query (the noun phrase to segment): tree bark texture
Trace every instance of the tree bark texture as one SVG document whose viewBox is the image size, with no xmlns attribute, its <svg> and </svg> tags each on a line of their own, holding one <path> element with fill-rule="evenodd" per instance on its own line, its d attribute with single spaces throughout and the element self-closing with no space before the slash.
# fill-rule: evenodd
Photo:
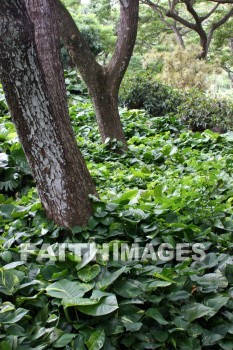
<svg viewBox="0 0 233 350">
<path fill-rule="evenodd" d="M 94 104 L 101 137 L 103 142 L 108 138 L 117 140 L 122 142 L 124 151 L 127 150 L 127 146 L 118 110 L 118 98 L 119 88 L 131 58 L 137 35 L 139 6 L 139 0 L 120 0 L 121 11 L 120 18 L 120 22 L 118 30 L 118 36 L 115 50 L 110 62 L 107 66 L 102 66 L 97 63 L 87 43 L 83 38 L 74 21 L 66 8 L 59 0 L 55 0 L 60 35 L 65 43 L 69 52 L 78 68 L 81 75 L 88 88 Z"/>
<path fill-rule="evenodd" d="M 118 107 L 118 94 L 111 91 L 111 87 L 108 86 L 108 83 L 101 80 L 98 84 L 97 88 L 91 94 L 95 109 L 96 116 L 103 144 L 107 139 L 121 141 L 122 145 L 115 150 L 120 153 L 127 151 L 127 144 L 124 133 L 120 118 Z"/>
<path fill-rule="evenodd" d="M 51 51 L 48 52 L 48 63 L 51 69 L 51 74 L 46 81 L 44 76 L 46 72 L 43 68 L 41 56 L 38 60 L 38 50 L 35 43 L 33 25 L 28 15 L 24 1 L 20 0 L 1 0 L 0 5 L 0 74 L 10 111 L 34 177 L 42 203 L 49 218 L 53 219 L 56 223 L 66 227 L 71 227 L 75 225 L 85 225 L 92 211 L 91 204 L 87 194 L 96 194 L 95 187 L 80 152 L 77 147 L 68 116 L 67 107 L 64 101 L 64 90 L 60 74 L 56 81 L 56 69 L 53 70 L 52 55 Z M 55 55 L 54 37 L 51 33 L 47 39 L 52 41 L 48 44 Z M 47 7 L 50 12 L 50 25 L 54 20 L 51 8 Z M 55 66 L 60 64 L 55 56 Z M 53 85 L 55 92 L 49 91 Z"/>
</svg>

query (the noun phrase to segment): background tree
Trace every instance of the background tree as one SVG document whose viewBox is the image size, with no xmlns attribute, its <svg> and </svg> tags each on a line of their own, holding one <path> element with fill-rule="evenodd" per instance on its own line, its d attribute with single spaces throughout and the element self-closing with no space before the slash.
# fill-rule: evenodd
<svg viewBox="0 0 233 350">
<path fill-rule="evenodd" d="M 214 36 L 212 45 L 212 49 L 210 53 L 211 58 L 217 56 L 220 60 L 222 68 L 226 71 L 233 87 L 233 16 L 225 25 L 221 26 Z"/>
<path fill-rule="evenodd" d="M 10 111 L 34 177 L 42 203 L 48 216 L 57 223 L 63 226 L 85 225 L 92 210 L 88 195 L 96 193 L 95 187 L 86 167 L 83 159 L 77 147 L 68 114 L 63 75 L 59 53 L 59 40 L 56 28 L 56 18 L 52 0 L 17 1 L 11 0 L 2 0 L 0 4 L 0 74 Z M 34 21 L 34 25 L 29 17 L 28 12 Z"/>
<path fill-rule="evenodd" d="M 233 16 L 233 0 L 206 0 L 202 1 L 194 0 L 183 0 L 161 1 L 160 3 L 149 0 L 142 0 L 142 2 L 150 6 L 159 16 L 162 22 L 169 28 L 173 30 L 178 43 L 181 47 L 185 47 L 184 36 L 189 31 L 195 32 L 199 38 L 199 43 L 202 49 L 199 58 L 206 59 L 209 50 L 210 44 L 213 38 L 214 32 Z"/>
</svg>

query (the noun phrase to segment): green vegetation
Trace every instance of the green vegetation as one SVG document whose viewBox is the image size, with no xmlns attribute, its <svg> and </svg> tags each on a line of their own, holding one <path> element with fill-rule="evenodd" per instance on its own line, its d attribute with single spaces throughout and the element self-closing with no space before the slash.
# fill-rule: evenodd
<svg viewBox="0 0 233 350">
<path fill-rule="evenodd" d="M 72 30 L 73 21 L 60 11 L 59 33 L 65 77 L 69 113 L 78 146 L 96 186 L 96 195 L 81 195 L 73 185 L 83 189 L 88 172 L 73 171 L 82 168 L 75 157 L 77 150 L 73 135 L 74 148 L 67 140 L 71 130 L 64 132 L 68 119 L 65 93 L 56 68 L 52 74 L 51 63 L 55 48 L 46 44 L 45 61 L 40 63 L 35 80 L 41 75 L 46 102 L 54 113 L 51 125 L 56 127 L 49 135 L 63 136 L 54 143 L 44 142 L 42 132 L 30 137 L 24 131 L 32 127 L 24 121 L 42 120 L 42 116 L 28 104 L 35 95 L 28 94 L 28 75 L 21 72 L 20 59 L 6 78 L 8 62 L 10 68 L 16 54 L 5 35 L 1 42 L 6 44 L 0 52 L 0 75 L 8 95 L 15 121 L 22 127 L 20 138 L 28 138 L 26 154 L 36 145 L 31 168 L 40 166 L 42 176 L 35 177 L 39 183 L 46 179 L 42 192 L 52 199 L 47 206 L 47 213 L 57 221 L 66 207 L 69 216 L 74 207 L 74 216 L 87 208 L 81 205 L 91 201 L 93 213 L 85 227 L 75 226 L 69 229 L 57 225 L 47 217 L 38 195 L 37 189 L 0 85 L 0 350 L 144 350 L 148 349 L 171 350 L 233 350 L 233 105 L 232 94 L 233 72 L 232 1 L 212 0 L 142 1 L 140 5 L 138 35 L 127 73 L 122 73 L 129 61 L 130 28 L 136 30 L 136 21 L 132 9 L 139 2 L 134 0 L 131 12 L 127 14 L 128 2 L 121 1 L 121 16 L 119 2 L 107 0 L 62 0 L 80 30 Z M 20 25 L 20 18 L 10 11 L 0 11 L 1 33 L 7 28 L 11 32 L 13 18 Z M 57 0 L 53 2 L 43 2 L 51 16 L 47 33 L 51 34 L 51 24 L 58 31 L 54 9 L 60 4 Z M 29 7 L 41 16 L 41 10 L 27 1 L 19 37 L 24 45 L 23 31 Z M 4 0 L 0 8 L 22 8 L 22 4 Z M 116 121 L 119 96 L 119 112 L 124 131 L 118 139 L 120 127 Z M 46 192 L 58 174 L 61 178 L 55 191 Z M 43 39 L 33 52 L 37 55 L 45 43 Z M 46 95 L 56 85 L 56 97 Z M 25 110 L 18 104 L 26 96 Z M 60 67 L 60 57 L 56 58 L 54 68 Z M 109 126 L 103 133 L 101 140 L 100 133 L 102 126 Z M 62 223 L 68 227 L 72 226 L 63 218 Z M 35 23 L 30 19 L 29 33 Z M 53 145 L 62 145 L 58 153 Z M 95 102 L 94 110 L 88 91 Z M 62 163 L 66 171 L 59 172 Z M 82 243 L 82 252 L 76 250 Z M 98 129 L 97 120 L 102 121 Z M 110 65 L 113 51 L 115 55 Z"/>
<path fill-rule="evenodd" d="M 153 77 L 150 71 L 145 73 L 139 73 L 133 77 L 131 75 L 126 77 L 121 88 L 120 101 L 122 106 L 125 106 L 130 109 L 144 109 L 150 116 L 154 117 L 163 116 L 168 114 L 177 115 L 177 118 L 191 129 L 195 131 L 203 131 L 209 128 L 219 132 L 223 132 L 228 130 L 232 130 L 233 124 L 233 104 L 231 100 L 219 99 L 208 96 L 202 91 L 195 89 L 184 91 L 176 89 L 161 83 Z"/>
<path fill-rule="evenodd" d="M 125 106 L 130 109 L 145 109 L 148 114 L 155 117 L 162 116 L 172 112 L 175 113 L 177 112 L 177 107 L 181 104 L 182 100 L 181 93 L 176 90 L 157 81 L 150 72 L 145 72 L 144 74 L 141 72 L 134 76 L 130 76 L 125 78 L 121 88 L 120 98 L 121 104 Z"/>
<path fill-rule="evenodd" d="M 49 349 L 108 350 L 133 349 L 233 349 L 233 301 L 232 257 L 233 143 L 233 132 L 220 135 L 209 130 L 195 133 L 188 130 L 174 114 L 161 117 L 150 117 L 143 111 L 121 109 L 121 116 L 130 151 L 120 157 L 100 142 L 92 106 L 88 100 L 77 93 L 84 88 L 73 81 L 72 74 L 67 76 L 68 90 L 77 92 L 69 96 L 69 109 L 77 139 L 90 171 L 96 183 L 100 199 L 93 197 L 94 214 L 86 228 L 76 227 L 69 231 L 55 225 L 46 218 L 42 209 L 21 147 L 9 116 L 6 112 L 5 102 L 1 96 L 2 114 L 0 132 L 1 143 L 0 158 L 1 189 L 0 202 L 1 235 L 0 244 L 1 267 L 0 272 L 0 350 Z M 194 261 L 190 255 L 183 261 L 178 261 L 176 253 L 171 261 L 153 260 L 148 258 L 124 261 L 114 261 L 111 252 L 115 244 L 128 244 L 137 243 L 143 248 L 151 242 L 155 251 L 163 242 L 175 247 L 178 243 L 204 244 L 206 257 L 201 261 Z M 41 259 L 37 252 L 29 253 L 27 261 L 20 261 L 20 247 L 29 241 L 40 249 L 45 243 L 52 245 L 55 252 L 59 243 L 110 243 L 110 253 L 108 261 L 101 255 L 94 261 L 87 257 L 76 262 L 71 251 L 66 251 L 65 261 Z"/>
</svg>

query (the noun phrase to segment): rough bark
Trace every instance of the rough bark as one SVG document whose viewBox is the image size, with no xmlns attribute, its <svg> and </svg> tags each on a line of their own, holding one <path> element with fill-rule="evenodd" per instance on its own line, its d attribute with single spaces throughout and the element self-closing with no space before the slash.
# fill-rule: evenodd
<svg viewBox="0 0 233 350">
<path fill-rule="evenodd" d="M 96 194 L 95 187 L 87 169 L 81 154 L 77 147 L 63 98 L 62 82 L 59 83 L 55 74 L 56 70 L 51 71 L 51 75 L 46 82 L 41 62 L 39 62 L 34 37 L 33 27 L 23 1 L 19 0 L 1 0 L 0 5 L 0 74 L 10 111 L 34 177 L 42 203 L 48 216 L 61 226 L 70 227 L 76 225 L 85 225 L 92 211 L 91 204 L 87 194 Z M 55 109 L 53 92 L 49 91 L 47 83 L 50 79 L 56 93 L 62 93 L 61 97 L 57 95 L 56 102 L 61 98 L 61 102 Z M 51 40 L 51 50 L 55 50 L 54 43 L 54 36 L 50 33 L 48 40 Z M 51 56 L 48 52 L 48 63 L 52 69 Z M 50 11 L 51 24 L 54 19 Z M 55 63 L 60 65 L 55 55 Z"/>
<path fill-rule="evenodd" d="M 117 140 L 122 142 L 124 151 L 127 150 L 127 146 L 118 110 L 118 98 L 119 88 L 130 60 L 136 40 L 138 23 L 139 0 L 120 0 L 121 8 L 120 23 L 118 33 L 118 37 L 115 50 L 110 62 L 107 66 L 102 66 L 97 63 L 88 45 L 81 35 L 74 21 L 66 8 L 59 0 L 55 0 L 57 14 L 59 19 L 59 32 L 80 72 L 81 76 L 87 85 L 95 107 L 97 119 L 103 143 L 108 138 Z"/>
<path fill-rule="evenodd" d="M 91 94 L 95 109 L 97 121 L 98 123 L 102 141 L 104 143 L 108 137 L 111 141 L 115 139 L 123 143 L 116 148 L 116 152 L 121 153 L 123 151 L 127 151 L 127 145 L 121 122 L 118 109 L 118 94 L 111 91 L 111 87 L 108 87 L 108 82 L 102 83 L 100 81 L 96 90 Z"/>
</svg>

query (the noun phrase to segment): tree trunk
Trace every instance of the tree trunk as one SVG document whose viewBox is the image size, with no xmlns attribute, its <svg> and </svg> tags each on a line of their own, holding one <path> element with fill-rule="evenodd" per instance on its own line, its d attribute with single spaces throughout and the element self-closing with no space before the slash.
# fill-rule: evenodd
<svg viewBox="0 0 233 350">
<path fill-rule="evenodd" d="M 185 45 L 183 37 L 180 32 L 178 28 L 177 28 L 175 24 L 171 26 L 172 29 L 174 33 L 176 42 L 178 46 L 179 46 L 184 49 L 185 47 Z"/>
<path fill-rule="evenodd" d="M 98 84 L 99 88 L 94 91 L 95 92 L 90 91 L 91 96 L 94 104 L 96 115 L 97 120 L 101 136 L 102 142 L 105 143 L 107 139 L 120 141 L 122 143 L 116 148 L 116 152 L 121 153 L 127 150 L 127 145 L 121 122 L 118 107 L 118 94 L 111 91 L 111 88 L 103 84 Z"/>
<path fill-rule="evenodd" d="M 205 33 L 198 33 L 200 37 L 200 45 L 202 50 L 199 56 L 197 57 L 200 59 L 206 60 L 205 59 L 207 58 L 208 50 L 208 41 L 207 37 Z"/>
<path fill-rule="evenodd" d="M 82 77 L 88 88 L 94 104 L 98 123 L 101 135 L 102 141 L 105 142 L 106 138 L 115 139 L 122 142 L 122 150 L 127 150 L 127 146 L 118 111 L 118 94 L 120 85 L 125 73 L 132 55 L 136 39 L 138 23 L 139 0 L 120 0 L 120 20 L 117 41 L 114 53 L 108 65 L 104 67 L 97 63 L 87 43 L 82 36 L 70 14 L 60 0 L 54 0 L 57 13 L 59 19 L 58 23 L 60 35 L 68 48 L 70 54 L 77 66 Z"/>
<path fill-rule="evenodd" d="M 96 193 L 95 187 L 87 169 L 81 154 L 77 147 L 68 117 L 61 106 L 58 109 L 54 108 L 54 102 L 46 84 L 43 70 L 37 56 L 37 51 L 34 38 L 33 27 L 23 1 L 7 0 L 1 0 L 0 5 L 0 74 L 10 111 L 34 177 L 42 203 L 49 218 L 53 219 L 56 223 L 66 227 L 71 227 L 75 225 L 85 225 L 92 211 L 91 203 L 87 195 Z M 60 85 L 54 82 L 56 88 Z"/>
</svg>

